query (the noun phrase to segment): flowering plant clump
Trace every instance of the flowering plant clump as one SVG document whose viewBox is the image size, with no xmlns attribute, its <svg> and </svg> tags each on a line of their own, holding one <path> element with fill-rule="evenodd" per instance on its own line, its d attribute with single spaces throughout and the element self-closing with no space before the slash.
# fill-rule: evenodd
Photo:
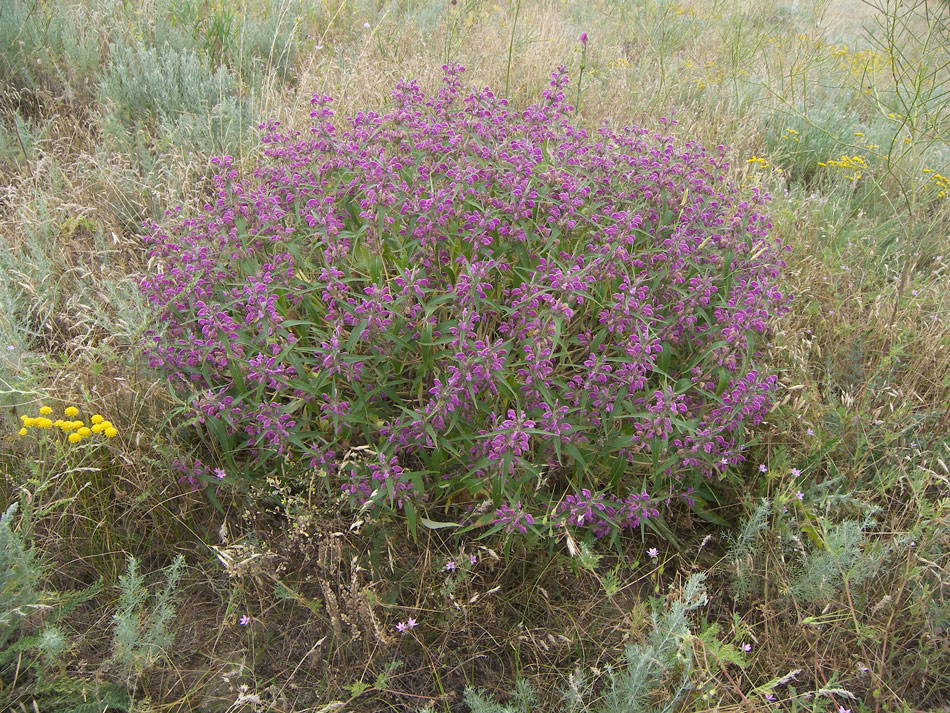
<svg viewBox="0 0 950 713">
<path fill-rule="evenodd" d="M 64 409 L 64 414 L 69 420 L 58 419 L 54 421 L 47 417 L 53 413 L 52 407 L 44 406 L 39 409 L 39 416 L 21 416 L 22 427 L 18 431 L 18 436 L 27 436 L 30 428 L 35 428 L 44 430 L 56 428 L 66 435 L 68 441 L 75 444 L 96 434 L 100 434 L 108 438 L 113 438 L 118 435 L 118 431 L 112 423 L 97 413 L 90 418 L 91 428 L 82 420 L 74 420 L 80 415 L 80 411 L 75 407 L 71 406 Z"/>
<path fill-rule="evenodd" d="M 335 122 L 329 96 L 313 97 L 310 133 L 284 132 L 276 121 L 261 125 L 265 158 L 252 174 L 239 171 L 228 156 L 216 160 L 215 194 L 199 215 L 181 219 L 167 232 L 151 226 L 151 271 L 142 286 L 165 326 L 150 345 L 151 365 L 165 370 L 193 416 L 222 446 L 230 471 L 269 477 L 287 461 L 305 460 L 334 478 L 355 506 L 404 512 L 413 528 L 420 508 L 452 503 L 468 506 L 470 522 L 518 533 L 556 522 L 611 534 L 658 514 L 657 505 L 742 462 L 745 432 L 766 414 L 776 381 L 760 366 L 757 352 L 771 318 L 788 302 L 777 288 L 782 246 L 768 237 L 767 196 L 755 189 L 745 198 L 726 181 L 727 155 L 644 128 L 601 129 L 592 135 L 570 124 L 566 72 L 558 70 L 539 104 L 518 112 L 487 90 L 464 95 L 460 67 L 446 67 L 441 91 L 429 97 L 412 81 L 397 84 L 390 108 Z"/>
</svg>

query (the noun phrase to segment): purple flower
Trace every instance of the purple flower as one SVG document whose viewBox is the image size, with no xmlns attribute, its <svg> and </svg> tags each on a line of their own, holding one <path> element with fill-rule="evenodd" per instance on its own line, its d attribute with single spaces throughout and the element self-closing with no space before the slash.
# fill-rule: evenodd
<svg viewBox="0 0 950 713">
<path fill-rule="evenodd" d="M 585 32 L 580 35 L 579 40 L 582 46 L 586 46 L 588 40 L 588 36 L 586 32 Z"/>
<path fill-rule="evenodd" d="M 797 491 L 795 496 L 799 501 L 803 501 L 804 495 L 805 494 L 801 491 Z"/>
<path fill-rule="evenodd" d="M 527 533 L 527 526 L 534 523 L 533 516 L 527 513 L 522 510 L 521 502 L 519 500 L 513 508 L 506 503 L 496 510 L 494 524 L 504 524 L 506 532 L 516 532 Z"/>
<path fill-rule="evenodd" d="M 250 622 L 250 617 L 246 614 L 245 614 L 240 617 L 239 622 L 240 626 L 247 626 Z"/>
<path fill-rule="evenodd" d="M 797 478 L 801 475 L 801 471 L 797 468 L 792 468 L 791 472 L 792 476 Z"/>
<path fill-rule="evenodd" d="M 407 630 L 407 626 L 405 622 L 400 622 L 396 624 L 396 630 L 401 633 L 405 632 Z"/>
<path fill-rule="evenodd" d="M 648 556 L 651 558 L 657 558 L 659 553 L 658 549 L 654 547 L 655 548 L 650 548 L 647 552 Z"/>
<path fill-rule="evenodd" d="M 406 626 L 411 629 L 417 626 L 417 622 L 415 618 L 409 617 L 406 622 Z"/>
<path fill-rule="evenodd" d="M 764 464 L 760 464 L 759 469 L 759 470 L 762 474 L 767 473 L 768 469 L 766 465 Z"/>
<path fill-rule="evenodd" d="M 478 560 L 477 556 L 475 554 L 471 554 L 469 558 L 470 564 L 473 565 L 477 564 Z"/>
<path fill-rule="evenodd" d="M 742 644 L 741 649 L 745 652 L 749 652 L 753 649 L 752 648 L 751 644 L 747 643 L 743 643 L 745 644 Z"/>
<path fill-rule="evenodd" d="M 226 476 L 226 472 L 221 468 L 219 467 L 214 469 L 214 475 L 219 479 L 224 479 Z"/>
<path fill-rule="evenodd" d="M 447 571 L 451 571 L 456 569 L 456 563 L 453 561 L 449 561 L 445 564 L 445 568 Z"/>
</svg>

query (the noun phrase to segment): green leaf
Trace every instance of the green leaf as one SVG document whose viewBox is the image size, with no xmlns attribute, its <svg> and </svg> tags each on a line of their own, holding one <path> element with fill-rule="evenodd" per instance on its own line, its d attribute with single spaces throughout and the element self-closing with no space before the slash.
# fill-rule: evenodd
<svg viewBox="0 0 950 713">
<path fill-rule="evenodd" d="M 424 526 L 430 529 L 436 530 L 441 529 L 460 527 L 460 523 L 454 522 L 443 522 L 430 520 L 421 516 L 418 521 Z"/>
</svg>

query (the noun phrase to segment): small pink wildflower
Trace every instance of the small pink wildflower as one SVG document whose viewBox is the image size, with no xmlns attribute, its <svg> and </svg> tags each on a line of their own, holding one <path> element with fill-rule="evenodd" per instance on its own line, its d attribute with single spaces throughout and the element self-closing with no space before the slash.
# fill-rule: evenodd
<svg viewBox="0 0 950 713">
<path fill-rule="evenodd" d="M 475 554 L 471 554 L 469 558 L 470 564 L 473 565 L 477 564 L 478 560 L 477 556 Z"/>
<path fill-rule="evenodd" d="M 587 44 L 588 37 L 586 32 L 585 32 L 580 35 L 579 41 L 583 47 Z"/>
<path fill-rule="evenodd" d="M 445 566 L 446 571 L 451 571 L 456 569 L 456 565 L 454 561 L 448 561 Z"/>
<path fill-rule="evenodd" d="M 813 429 L 809 427 L 806 432 L 808 436 L 814 436 L 815 434 Z"/>
<path fill-rule="evenodd" d="M 658 555 L 659 554 L 658 549 L 654 547 L 655 548 L 650 548 L 647 552 L 648 556 L 655 559 Z"/>
<path fill-rule="evenodd" d="M 759 467 L 759 471 L 764 474 L 768 471 L 768 469 L 766 465 L 762 463 Z"/>
<path fill-rule="evenodd" d="M 226 473 L 223 469 L 219 467 L 214 469 L 214 475 L 219 479 L 223 479 L 226 477 Z"/>
<path fill-rule="evenodd" d="M 406 626 L 411 629 L 417 626 L 417 622 L 415 618 L 409 617 L 406 622 Z"/>
<path fill-rule="evenodd" d="M 793 476 L 797 478 L 801 475 L 801 471 L 800 470 L 796 468 L 792 468 L 791 472 Z"/>
<path fill-rule="evenodd" d="M 799 492 L 796 492 L 796 497 L 799 501 L 803 501 L 804 495 L 805 494 L 801 491 L 797 491 Z"/>
<path fill-rule="evenodd" d="M 240 626 L 247 626 L 250 622 L 250 617 L 246 614 L 245 614 L 240 617 L 239 622 Z"/>
<path fill-rule="evenodd" d="M 407 630 L 407 626 L 405 622 L 400 622 L 396 624 L 396 625 L 395 629 L 401 633 L 405 632 Z"/>
<path fill-rule="evenodd" d="M 743 643 L 741 647 L 743 651 L 748 652 L 750 652 L 752 648 L 751 644 L 747 643 Z"/>
</svg>

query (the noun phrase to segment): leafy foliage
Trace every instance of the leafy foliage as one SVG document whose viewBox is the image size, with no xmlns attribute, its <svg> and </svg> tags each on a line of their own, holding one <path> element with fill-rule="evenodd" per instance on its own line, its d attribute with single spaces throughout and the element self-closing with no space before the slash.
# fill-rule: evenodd
<svg viewBox="0 0 950 713">
<path fill-rule="evenodd" d="M 333 124 L 329 96 L 314 96 L 310 137 L 282 133 L 276 121 L 262 126 L 266 161 L 250 176 L 237 171 L 229 157 L 218 160 L 215 201 L 165 234 L 154 225 L 152 254 L 156 268 L 142 284 L 167 328 L 154 337 L 150 363 L 164 369 L 233 470 L 260 475 L 277 472 L 282 461 L 304 459 L 335 477 L 356 507 L 404 512 L 413 528 L 419 508 L 452 499 L 484 514 L 474 523 L 521 533 L 540 529 L 533 513 L 552 511 L 558 520 L 602 536 L 642 524 L 669 497 L 689 497 L 704 475 L 720 477 L 744 460 L 744 435 L 767 411 L 776 378 L 766 373 L 757 356 L 770 317 L 782 311 L 788 299 L 777 288 L 781 246 L 767 237 L 766 195 L 756 190 L 745 198 L 725 180 L 726 155 L 643 128 L 601 129 L 595 140 L 568 122 L 567 73 L 557 71 L 541 103 L 517 113 L 487 90 L 463 97 L 459 67 L 446 67 L 442 90 L 427 98 L 414 82 L 400 82 L 387 113 L 359 112 L 342 132 Z M 201 463 L 182 469 L 196 485 L 211 474 Z"/>
</svg>

